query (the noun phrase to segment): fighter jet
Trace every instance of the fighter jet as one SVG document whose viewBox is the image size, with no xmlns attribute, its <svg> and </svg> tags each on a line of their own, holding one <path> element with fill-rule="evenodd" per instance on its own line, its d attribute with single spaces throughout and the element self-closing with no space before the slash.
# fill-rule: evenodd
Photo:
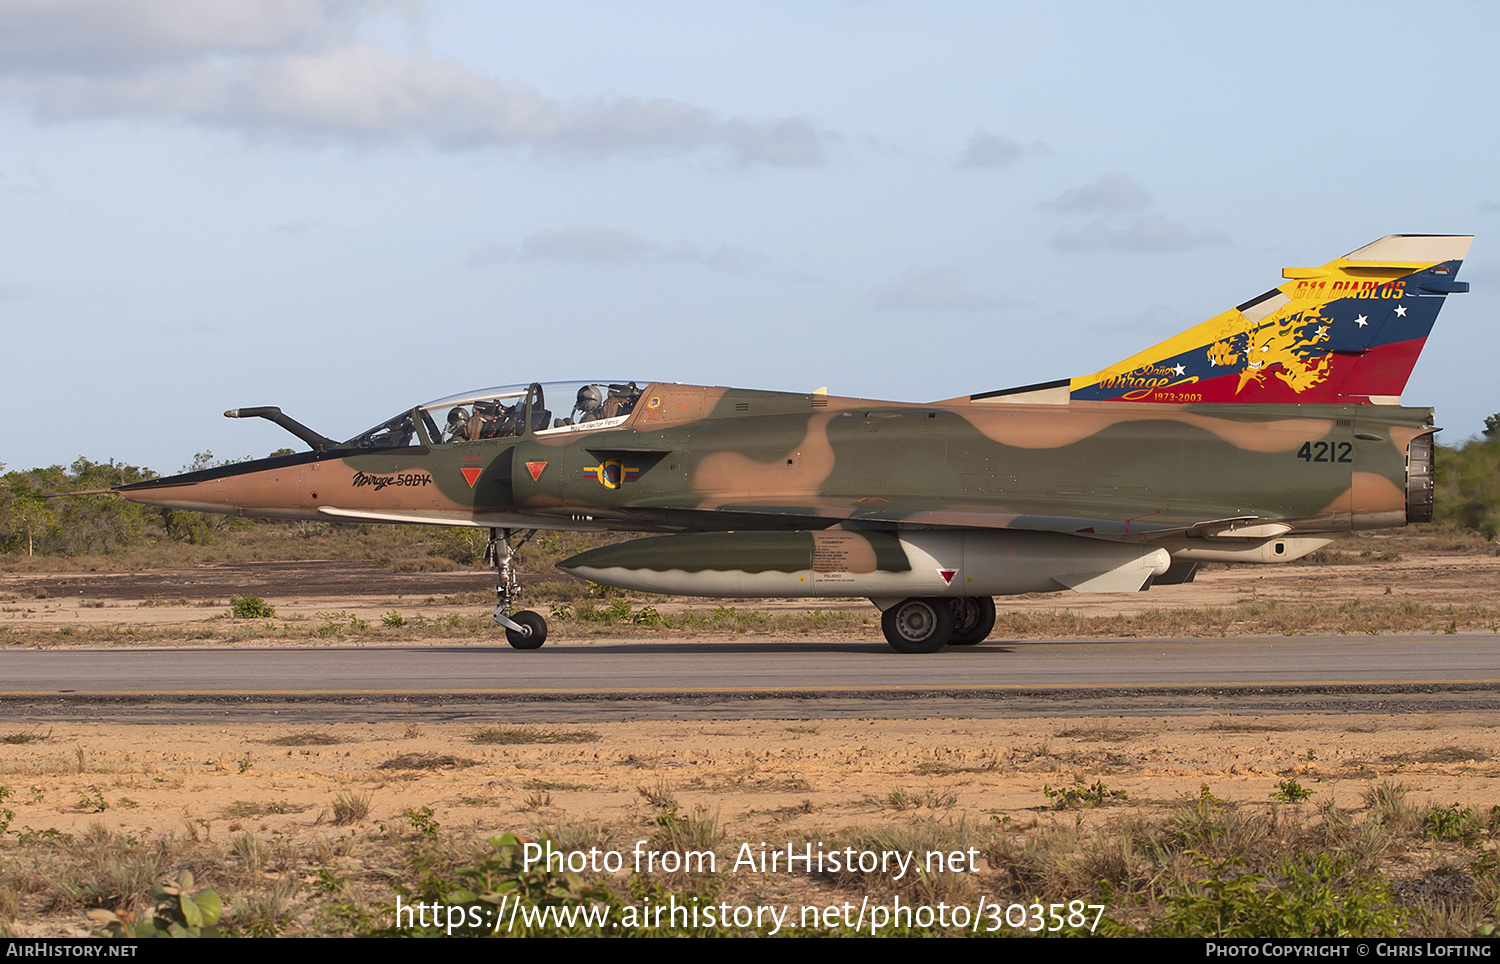
<svg viewBox="0 0 1500 964">
<path fill-rule="evenodd" d="M 599 583 L 640 591 L 722 597 L 867 597 L 879 608 L 888 644 L 904 654 L 982 642 L 994 628 L 996 595 L 1051 591 L 1128 592 L 1189 580 L 1203 562 L 1274 563 L 1296 559 L 1348 531 L 1429 521 L 1433 511 L 1433 411 L 1400 406 L 1401 393 L 1447 294 L 1468 290 L 1456 277 L 1471 237 L 1393 234 L 1316 268 L 1285 268 L 1283 284 L 1095 374 L 921 404 L 623 379 L 492 387 L 416 405 L 343 442 L 324 437 L 271 407 L 230 410 L 226 416 L 271 418 L 305 442 L 311 450 L 121 486 L 120 496 L 157 506 L 269 518 L 486 527 L 498 584 L 494 617 L 516 649 L 535 649 L 547 639 L 546 620 L 518 605 L 515 551 L 537 530 L 625 531 L 660 534 L 591 550 L 561 562 L 562 570 Z"/>
</svg>

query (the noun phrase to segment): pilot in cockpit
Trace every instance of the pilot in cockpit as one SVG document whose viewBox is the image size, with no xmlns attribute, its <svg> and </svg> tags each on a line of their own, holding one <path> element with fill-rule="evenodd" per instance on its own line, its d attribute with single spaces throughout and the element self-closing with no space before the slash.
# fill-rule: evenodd
<svg viewBox="0 0 1500 964">
<path fill-rule="evenodd" d="M 447 423 L 442 436 L 442 441 L 447 442 L 463 439 L 467 439 L 470 419 L 469 412 L 460 406 L 450 410 L 447 417 Z"/>
<path fill-rule="evenodd" d="M 631 382 L 624 384 L 610 384 L 609 389 L 609 397 L 600 405 L 600 418 L 611 418 L 630 414 L 639 398 L 641 393 L 635 382 Z"/>
<path fill-rule="evenodd" d="M 579 424 L 600 419 L 603 415 L 602 408 L 603 398 L 598 386 L 592 385 L 584 385 L 578 393 L 571 424 Z"/>
</svg>

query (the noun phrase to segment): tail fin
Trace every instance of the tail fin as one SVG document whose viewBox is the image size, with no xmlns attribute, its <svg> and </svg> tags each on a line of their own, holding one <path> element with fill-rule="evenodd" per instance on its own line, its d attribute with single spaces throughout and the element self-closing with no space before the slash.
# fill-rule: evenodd
<svg viewBox="0 0 1500 964">
<path fill-rule="evenodd" d="M 1091 376 L 1070 379 L 1071 399 L 1153 402 L 1328 403 L 1397 403 L 1447 294 L 1468 291 L 1468 283 L 1453 280 L 1471 243 L 1472 236 L 1391 235 L 1317 268 L 1286 268 L 1286 283 Z"/>
</svg>

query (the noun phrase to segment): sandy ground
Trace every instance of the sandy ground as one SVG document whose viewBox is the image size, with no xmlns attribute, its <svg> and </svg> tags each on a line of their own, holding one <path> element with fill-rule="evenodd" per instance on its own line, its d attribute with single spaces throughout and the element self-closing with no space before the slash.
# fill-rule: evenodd
<svg viewBox="0 0 1500 964">
<path fill-rule="evenodd" d="M 1265 805 L 1282 780 L 1294 779 L 1313 792 L 1312 800 L 1358 810 L 1370 782 L 1388 778 L 1412 787 L 1415 799 L 1485 808 L 1500 802 L 1500 719 L 1450 715 L 1281 715 L 1009 720 L 920 719 L 621 723 L 501 727 L 534 739 L 576 739 L 584 742 L 488 745 L 474 740 L 486 728 L 465 724 L 331 723 L 311 729 L 296 723 L 246 725 L 3 724 L 4 735 L 29 734 L 33 741 L 3 746 L 0 781 L 12 790 L 13 827 L 80 832 L 97 821 L 118 831 L 220 834 L 249 829 L 308 839 L 334 832 L 332 806 L 339 793 L 369 794 L 368 824 L 401 822 L 404 811 L 431 806 L 438 824 L 500 832 L 566 819 L 626 825 L 641 819 L 649 792 L 670 792 L 684 809 L 708 807 L 735 833 L 746 837 L 881 821 L 901 806 L 889 798 L 900 790 L 930 813 L 988 821 L 989 814 L 1023 817 L 1046 805 L 1043 788 L 1103 782 L 1138 803 L 1167 802 L 1208 785 L 1221 799 Z"/>
<path fill-rule="evenodd" d="M 11 788 L 12 832 L 55 830 L 100 839 L 100 829 L 146 841 L 169 835 L 231 854 L 247 831 L 269 846 L 306 853 L 305 869 L 323 861 L 369 877 L 354 839 L 389 840 L 412 834 L 419 821 L 457 839 L 481 840 L 500 832 L 593 839 L 623 854 L 654 834 L 659 803 L 718 821 L 725 864 L 744 843 L 753 849 L 822 840 L 842 829 L 940 824 L 1017 828 L 1154 813 L 1206 787 L 1219 799 L 1268 809 L 1281 782 L 1292 780 L 1312 794 L 1300 811 L 1331 801 L 1362 812 L 1365 792 L 1385 780 L 1408 787 L 1412 803 L 1461 804 L 1482 813 L 1497 802 L 1500 721 L 1459 716 L 1274 716 L 986 720 L 660 722 L 526 727 L 532 737 L 586 741 L 492 746 L 474 742 L 483 727 L 455 724 L 365 724 L 155 725 L 56 724 L 45 727 L 0 726 L 0 735 L 27 734 L 31 742 L 2 745 L 0 784 Z M 1050 811 L 1044 789 L 1096 784 L 1127 795 L 1105 810 Z M 14 936 L 85 935 L 82 917 L 72 910 L 15 919 Z M 225 880 L 234 857 L 198 865 L 199 880 L 240 894 L 246 885 Z M 366 800 L 369 813 L 341 825 L 335 818 L 340 800 Z M 819 901 L 793 881 L 772 877 L 771 891 Z M 309 868 L 294 876 L 299 894 L 315 891 L 319 879 Z M 1431 858 L 1413 853 L 1415 876 Z M 267 868 L 265 887 L 281 877 Z"/>
</svg>

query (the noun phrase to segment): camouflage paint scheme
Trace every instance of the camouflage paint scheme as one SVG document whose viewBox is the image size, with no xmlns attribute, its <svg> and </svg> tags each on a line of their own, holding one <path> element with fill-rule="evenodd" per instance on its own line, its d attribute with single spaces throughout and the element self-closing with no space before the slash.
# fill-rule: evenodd
<svg viewBox="0 0 1500 964">
<path fill-rule="evenodd" d="M 280 518 L 673 533 L 584 553 L 561 566 L 588 578 L 636 588 L 704 595 L 867 595 L 886 613 L 886 635 L 898 649 L 928 651 L 988 629 L 994 595 L 1050 589 L 1126 591 L 1186 578 L 1201 561 L 1284 562 L 1319 547 L 1337 532 L 1430 519 L 1433 411 L 1396 404 L 1446 295 L 1468 289 L 1455 279 L 1470 237 L 1389 236 L 1319 268 L 1285 270 L 1287 283 L 1095 375 L 924 404 L 645 382 L 627 415 L 599 424 L 561 425 L 546 411 L 542 385 L 511 390 L 527 430 L 513 437 L 445 440 L 432 419 L 448 401 L 412 410 L 408 443 L 365 449 L 351 443 L 120 487 L 126 499 L 179 508 Z"/>
</svg>

